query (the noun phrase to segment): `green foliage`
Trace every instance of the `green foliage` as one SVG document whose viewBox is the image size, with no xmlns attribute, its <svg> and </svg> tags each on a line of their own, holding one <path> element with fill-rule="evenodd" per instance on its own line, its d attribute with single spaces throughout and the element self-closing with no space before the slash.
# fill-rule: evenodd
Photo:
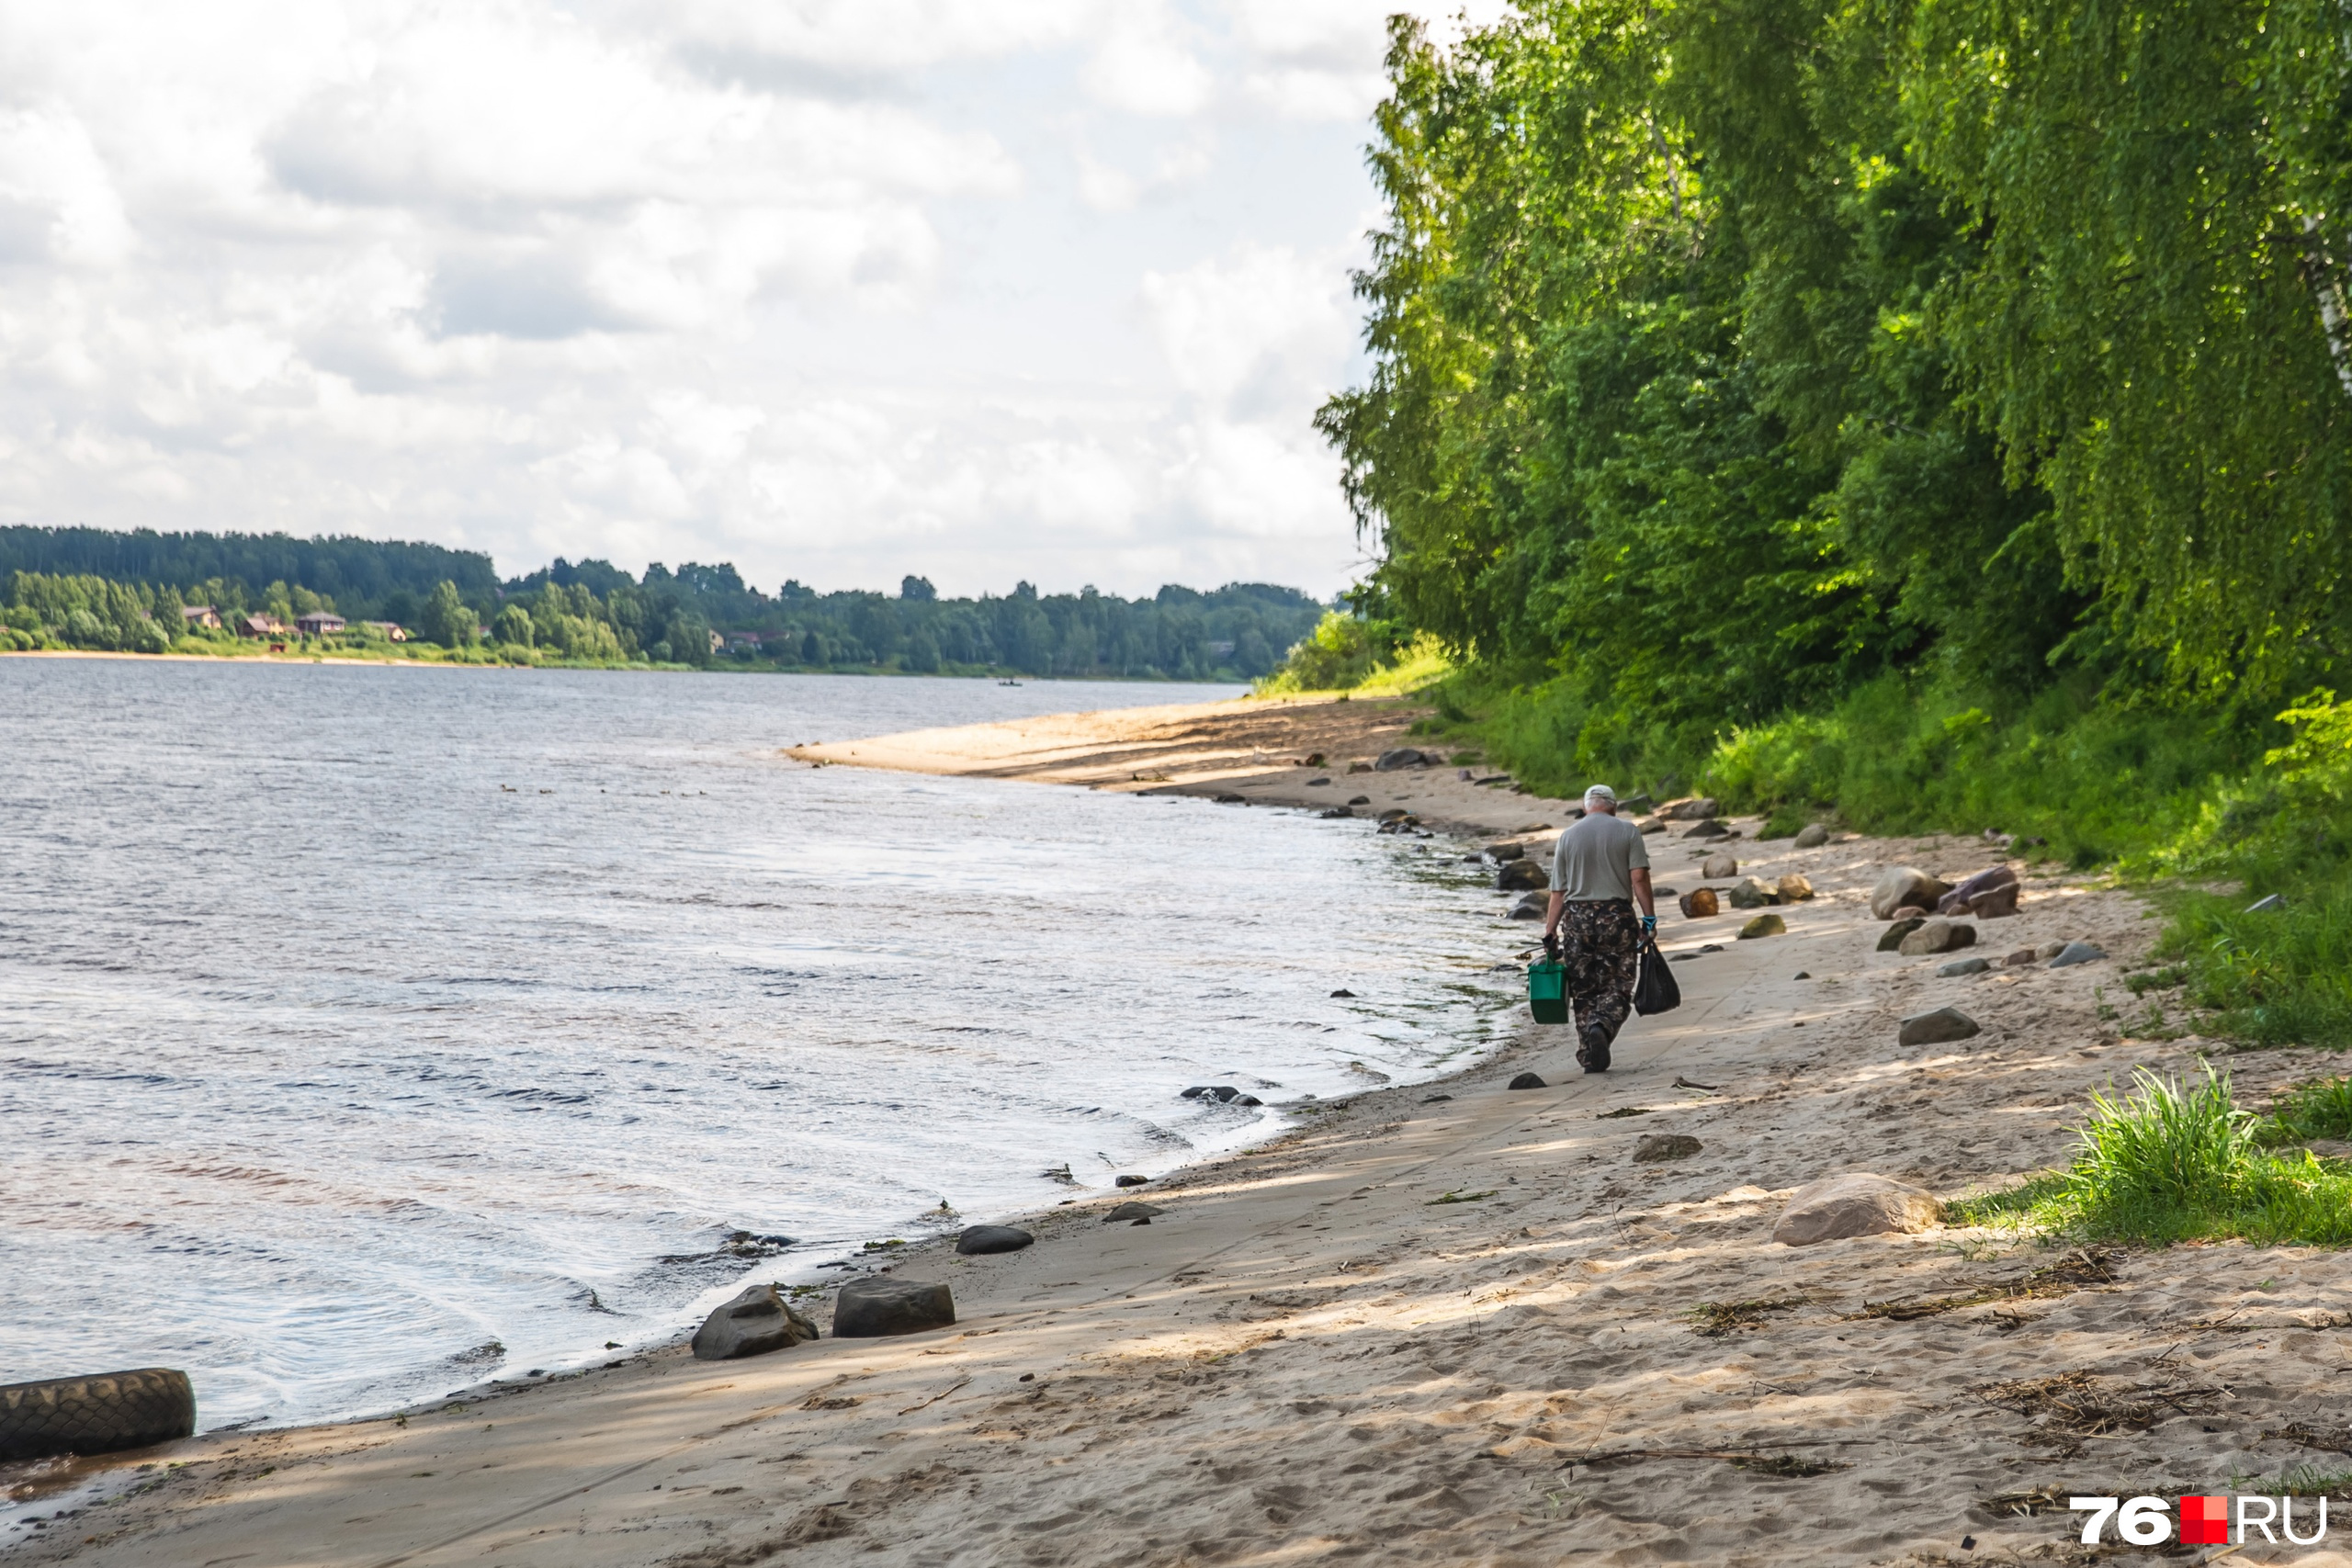
<svg viewBox="0 0 2352 1568">
<path fill-rule="evenodd" d="M 444 581 L 433 588 L 418 618 L 416 630 L 424 638 L 447 649 L 468 648 L 479 641 L 479 625 L 476 611 L 463 601 L 454 582 Z"/>
<path fill-rule="evenodd" d="M 2273 1111 L 2260 1132 L 2266 1144 L 2352 1139 L 2352 1079 L 2333 1077 L 2303 1085 L 2289 1094 Z"/>
<path fill-rule="evenodd" d="M 2267 1152 L 2264 1122 L 2234 1103 L 2226 1077 L 2208 1072 L 2202 1080 L 2180 1084 L 2141 1071 L 2132 1093 L 2122 1099 L 2096 1093 L 2069 1168 L 2000 1194 L 1955 1205 L 1951 1217 L 1962 1224 L 2016 1223 L 2055 1233 L 2162 1245 L 2182 1240 L 2242 1237 L 2260 1245 L 2345 1245 L 2352 1242 L 2352 1172 L 2301 1151 L 2284 1156 Z"/>
<path fill-rule="evenodd" d="M 1280 669 L 1257 685 L 1261 694 L 1347 690 L 1363 683 L 1379 665 L 1395 655 L 1396 641 L 1385 625 L 1335 609 L 1325 613 L 1309 636 L 1291 647 Z"/>
</svg>

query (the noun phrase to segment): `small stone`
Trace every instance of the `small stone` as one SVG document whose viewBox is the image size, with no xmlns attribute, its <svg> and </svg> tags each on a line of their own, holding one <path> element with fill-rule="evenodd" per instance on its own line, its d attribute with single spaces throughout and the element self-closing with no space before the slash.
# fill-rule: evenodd
<svg viewBox="0 0 2352 1568">
<path fill-rule="evenodd" d="M 1903 956 L 1920 956 L 1945 953 L 1973 945 L 1978 938 L 1973 925 L 1941 919 L 1928 919 L 1901 940 L 1898 950 Z"/>
<path fill-rule="evenodd" d="M 1375 820 L 1385 825 L 1410 818 L 1411 813 L 1401 807 L 1391 807 L 1379 812 Z"/>
<path fill-rule="evenodd" d="M 2037 949 L 2028 948 L 2010 953 L 2002 961 L 2004 967 L 2019 967 L 2028 965 L 2037 961 L 2039 954 Z"/>
<path fill-rule="evenodd" d="M 1035 1241 L 1033 1234 L 1017 1227 L 1000 1225 L 978 1225 L 967 1228 L 959 1235 L 956 1250 L 962 1255 L 984 1255 L 1006 1253 L 1024 1249 Z"/>
<path fill-rule="evenodd" d="M 2080 941 L 2068 942 L 2060 952 L 2048 962 L 2047 967 L 2053 969 L 2084 964 L 2108 957 L 2104 950 L 2090 942 Z"/>
<path fill-rule="evenodd" d="M 1793 978 L 1797 980 L 1806 980 L 1812 978 L 1810 973 L 1806 971 L 1799 971 L 1794 975 Z"/>
<path fill-rule="evenodd" d="M 1547 911 L 1541 906 L 1521 903 L 1508 911 L 1505 918 L 1509 919 L 1531 921 L 1544 919 Z"/>
<path fill-rule="evenodd" d="M 1809 879 L 1802 874 L 1791 874 L 1781 877 L 1776 886 L 1776 890 L 1782 904 L 1809 900 L 1815 897 L 1815 890 Z"/>
<path fill-rule="evenodd" d="M 869 1277 L 845 1282 L 836 1297 L 832 1327 L 835 1337 L 875 1337 L 915 1333 L 954 1325 L 956 1318 L 951 1292 L 945 1284 L 888 1277 Z"/>
<path fill-rule="evenodd" d="M 1346 804 L 1351 807 L 1365 806 L 1371 804 L 1371 797 L 1360 795 L 1350 799 Z"/>
<path fill-rule="evenodd" d="M 1485 851 L 1486 855 L 1499 863 L 1521 859 L 1526 855 L 1526 845 L 1513 840 L 1505 840 L 1487 845 Z"/>
<path fill-rule="evenodd" d="M 1687 797 L 1682 799 L 1670 801 L 1659 808 L 1658 815 L 1671 820 L 1704 820 L 1715 817 L 1720 809 L 1719 802 L 1713 797 Z"/>
<path fill-rule="evenodd" d="M 1702 887 L 1690 894 L 1681 896 L 1679 902 L 1681 912 L 1686 919 L 1698 919 L 1711 917 L 1719 913 L 1720 907 L 1716 893 L 1713 889 Z"/>
<path fill-rule="evenodd" d="M 1394 771 L 1420 764 L 1424 760 L 1424 754 L 1415 748 L 1397 748 L 1381 752 L 1373 763 L 1374 772 Z"/>
<path fill-rule="evenodd" d="M 1898 918 L 1897 911 L 1907 906 L 1931 910 L 1938 900 L 1951 888 L 1949 885 L 1913 867 L 1894 867 L 1883 874 L 1872 888 L 1870 902 L 1872 917 L 1881 920 Z"/>
<path fill-rule="evenodd" d="M 1781 917 L 1769 913 L 1755 917 L 1745 923 L 1737 933 L 1740 940 L 1747 940 L 1785 934 L 1787 928 Z"/>
<path fill-rule="evenodd" d="M 1261 1107 L 1264 1102 L 1254 1095 L 1241 1094 L 1231 1103 L 1243 1108 Z"/>
<path fill-rule="evenodd" d="M 1821 846 L 1826 842 L 1831 832 L 1826 823 L 1814 822 L 1802 829 L 1795 837 L 1794 847 L 1801 849 L 1808 849 Z"/>
<path fill-rule="evenodd" d="M 1946 1007 L 1904 1018 L 1899 1024 L 1898 1044 L 1905 1047 L 1952 1043 L 1971 1038 L 1981 1032 L 1981 1025 L 1955 1008 Z"/>
<path fill-rule="evenodd" d="M 1495 885 L 1498 890 L 1514 891 L 1548 888 L 1549 883 L 1548 873 L 1540 863 L 1532 857 L 1504 863 L 1498 871 Z"/>
<path fill-rule="evenodd" d="M 1980 956 L 1955 961 L 1940 965 L 1936 972 L 1939 977 L 1955 977 L 1985 972 L 1991 967 L 1991 960 Z"/>
<path fill-rule="evenodd" d="M 1701 822 L 1681 836 L 1687 840 L 1709 840 L 1734 836 L 1729 829 L 1718 820 L 1711 818 Z"/>
<path fill-rule="evenodd" d="M 709 1314 L 692 1341 L 692 1353 L 696 1359 L 716 1360 L 756 1356 L 819 1338 L 819 1332 L 813 1323 L 785 1301 L 773 1282 L 751 1286 Z"/>
<path fill-rule="evenodd" d="M 1711 880 L 1726 880 L 1737 877 L 1739 863 L 1730 853 L 1719 852 L 1710 855 L 1704 862 L 1702 868 L 1702 875 Z"/>
<path fill-rule="evenodd" d="M 1356 994 L 1346 988 L 1340 988 L 1329 993 L 1332 998 L 1354 998 Z"/>
<path fill-rule="evenodd" d="M 1754 908 L 1765 907 L 1776 901 L 1776 895 L 1759 878 L 1748 876 L 1743 878 L 1728 890 L 1727 900 L 1735 908 Z"/>
<path fill-rule="evenodd" d="M 1633 1163 L 1645 1164 L 1687 1158 L 1701 1152 L 1702 1146 L 1699 1139 L 1687 1134 L 1658 1134 L 1643 1136 L 1637 1143 L 1633 1156 Z"/>
<path fill-rule="evenodd" d="M 1123 1189 L 1147 1185 L 1150 1179 L 1145 1176 L 1131 1174 L 1122 1174 L 1114 1177 L 1114 1187 Z"/>
<path fill-rule="evenodd" d="M 2277 894 L 2272 894 L 2262 898 L 2248 907 L 2244 912 L 2249 914 L 2260 912 L 2272 912 L 2283 910 L 2286 907 L 2286 903 L 2282 897 Z"/>
<path fill-rule="evenodd" d="M 2035 957 L 2045 961 L 2057 957 L 2068 944 L 2064 942 L 2053 942 L 2042 944 L 2035 950 Z"/>
<path fill-rule="evenodd" d="M 1944 915 L 1971 914 L 1982 918 L 1996 918 L 2015 914 L 2019 887 L 2016 872 L 2004 864 L 1975 874 L 1938 898 L 1936 911 Z"/>
<path fill-rule="evenodd" d="M 1127 1222 L 1148 1218 L 1167 1212 L 1159 1206 L 1142 1201 L 1130 1200 L 1115 1205 L 1105 1212 L 1102 1217 L 1104 1223 Z"/>
<path fill-rule="evenodd" d="M 1549 1087 L 1544 1078 L 1531 1071 L 1519 1074 L 1509 1083 L 1508 1088 L 1513 1090 L 1544 1089 Z"/>
<path fill-rule="evenodd" d="M 1180 1092 L 1180 1098 L 1187 1100 L 1195 1100 L 1210 1096 L 1212 1091 L 1208 1086 L 1192 1086 Z"/>
<path fill-rule="evenodd" d="M 1332 807 L 1316 814 L 1321 819 L 1351 819 L 1355 814 L 1349 807 Z"/>
<path fill-rule="evenodd" d="M 1213 803 L 1219 804 L 1248 804 L 1247 797 L 1235 793 L 1221 793 L 1212 795 Z"/>
<path fill-rule="evenodd" d="M 1815 1182 L 1798 1190 L 1774 1228 L 1773 1241 L 1793 1247 L 1876 1234 L 1911 1234 L 1929 1227 L 1940 1218 L 1941 1206 L 1931 1195 L 1917 1188 L 1876 1175 L 1858 1172 Z"/>
</svg>

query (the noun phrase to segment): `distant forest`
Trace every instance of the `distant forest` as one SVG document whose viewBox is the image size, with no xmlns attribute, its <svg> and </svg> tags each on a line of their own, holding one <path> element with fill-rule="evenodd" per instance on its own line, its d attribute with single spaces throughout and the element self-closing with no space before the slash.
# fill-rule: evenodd
<svg viewBox="0 0 2352 1568">
<path fill-rule="evenodd" d="M 1004 596 L 942 600 L 925 578 L 905 577 L 897 594 L 858 591 L 822 593 L 788 581 L 771 595 L 745 583 L 734 565 L 650 565 L 640 579 L 601 560 L 565 561 L 501 582 L 488 554 L 354 537 L 156 533 L 0 526 L 0 648 L 49 646 L 138 651 L 209 650 L 233 643 L 239 616 L 334 613 L 349 625 L 322 642 L 505 662 L 617 664 L 650 662 L 716 667 L 1221 680 L 1263 677 L 1314 628 L 1324 607 L 1295 589 L 1238 583 L 1205 592 L 1169 584 L 1149 599 L 1126 600 L 1095 592 L 1041 595 L 1025 581 Z M 226 625 L 217 631 L 185 623 L 184 606 L 209 605 Z M 400 646 L 387 640 L 394 624 L 413 641 Z"/>
</svg>

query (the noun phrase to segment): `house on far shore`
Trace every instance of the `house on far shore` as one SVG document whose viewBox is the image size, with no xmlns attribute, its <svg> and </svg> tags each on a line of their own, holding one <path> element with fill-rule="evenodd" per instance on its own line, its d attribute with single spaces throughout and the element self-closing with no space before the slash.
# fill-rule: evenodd
<svg viewBox="0 0 2352 1568">
<path fill-rule="evenodd" d="M 762 637 L 759 633 L 741 632 L 724 634 L 724 649 L 729 653 L 756 655 L 762 651 Z"/>
<path fill-rule="evenodd" d="M 410 636 L 400 624 L 388 621 L 362 621 L 361 625 L 392 642 L 406 642 Z"/>
<path fill-rule="evenodd" d="M 296 627 L 305 636 L 322 636 L 343 632 L 347 625 L 345 618 L 329 612 L 315 612 L 297 617 Z"/>
<path fill-rule="evenodd" d="M 207 605 L 184 606 L 181 611 L 185 626 L 218 629 L 221 627 L 222 622 L 214 606 Z"/>
<path fill-rule="evenodd" d="M 255 638 L 281 638 L 287 635 L 288 629 L 282 621 L 273 615 L 266 613 L 250 614 L 239 616 L 236 629 L 240 636 Z"/>
</svg>

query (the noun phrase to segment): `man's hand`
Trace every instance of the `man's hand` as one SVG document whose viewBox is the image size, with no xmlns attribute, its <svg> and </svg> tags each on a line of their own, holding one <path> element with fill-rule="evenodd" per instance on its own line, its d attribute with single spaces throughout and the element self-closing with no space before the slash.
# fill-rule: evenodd
<svg viewBox="0 0 2352 1568">
<path fill-rule="evenodd" d="M 1544 950 L 1549 959 L 1555 962 L 1560 959 L 1561 953 L 1559 939 L 1555 931 L 1547 931 L 1543 938 Z"/>
<path fill-rule="evenodd" d="M 1657 917 L 1652 914 L 1643 916 L 1640 920 L 1645 940 L 1654 940 L 1657 928 Z"/>
</svg>

